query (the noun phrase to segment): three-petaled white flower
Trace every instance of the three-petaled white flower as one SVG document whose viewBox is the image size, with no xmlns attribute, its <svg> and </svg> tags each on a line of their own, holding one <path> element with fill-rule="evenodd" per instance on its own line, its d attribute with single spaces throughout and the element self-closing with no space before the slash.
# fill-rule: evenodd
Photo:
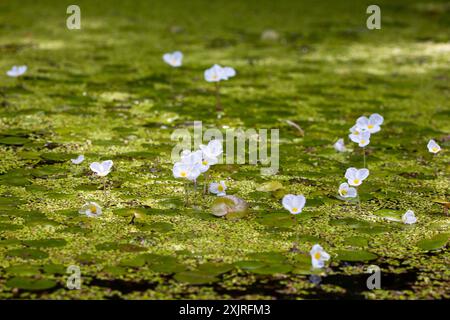
<svg viewBox="0 0 450 320">
<path fill-rule="evenodd" d="M 100 206 L 97 203 L 93 202 L 89 202 L 84 205 L 83 205 L 79 211 L 80 214 L 84 214 L 89 217 L 97 217 L 101 215 L 102 214 L 102 210 Z"/>
<path fill-rule="evenodd" d="M 437 153 L 441 150 L 441 147 L 435 142 L 436 141 L 432 139 L 430 140 L 429 141 L 427 145 L 429 152 L 436 154 Z"/>
<path fill-rule="evenodd" d="M 362 116 L 357 119 L 356 124 L 359 129 L 364 132 L 368 132 L 372 134 L 380 131 L 381 129 L 380 125 L 384 122 L 384 118 L 380 115 L 375 113 L 375 114 L 370 115 L 369 119 L 365 116 Z"/>
<path fill-rule="evenodd" d="M 353 127 L 350 129 L 354 131 L 350 134 L 349 135 L 350 140 L 356 143 L 361 147 L 363 147 L 367 146 L 370 142 L 371 133 L 368 131 L 364 131 L 362 132 L 357 130 L 361 130 L 357 127 Z"/>
<path fill-rule="evenodd" d="M 27 66 L 23 65 L 24 66 L 14 66 L 9 70 L 5 73 L 10 77 L 18 77 L 24 74 L 27 70 Z"/>
<path fill-rule="evenodd" d="M 348 183 L 342 183 L 339 187 L 338 192 L 341 197 L 346 198 L 352 198 L 357 196 L 357 192 L 356 188 L 350 187 Z"/>
<path fill-rule="evenodd" d="M 297 214 L 301 213 L 304 206 L 305 206 L 306 200 L 304 196 L 302 195 L 296 195 L 288 194 L 283 197 L 282 202 L 283 207 L 287 210 L 292 214 Z"/>
<path fill-rule="evenodd" d="M 353 167 L 346 169 L 345 177 L 348 181 L 349 186 L 358 186 L 362 184 L 363 180 L 365 180 L 369 175 L 369 170 L 364 168 L 362 169 L 358 169 Z"/>
<path fill-rule="evenodd" d="M 90 169 L 99 176 L 103 177 L 109 174 L 113 165 L 113 161 L 111 160 L 107 160 L 100 163 L 98 162 L 94 162 L 90 164 Z"/>
<path fill-rule="evenodd" d="M 220 65 L 216 64 L 215 65 L 204 71 L 204 77 L 207 82 L 218 82 L 223 80 L 227 80 L 230 78 L 235 76 L 236 72 L 233 68 L 229 67 L 221 67 Z"/>
<path fill-rule="evenodd" d="M 411 210 L 407 210 L 405 214 L 402 217 L 402 219 L 403 223 L 408 224 L 413 224 L 417 222 L 417 219 L 413 211 Z"/>
<path fill-rule="evenodd" d="M 73 159 L 71 159 L 71 162 L 74 164 L 78 164 L 82 163 L 85 159 L 84 155 L 79 155 L 77 158 Z"/>
<path fill-rule="evenodd" d="M 325 264 L 325 261 L 327 261 L 330 259 L 330 255 L 318 244 L 315 244 L 310 251 L 311 259 L 313 268 L 323 268 Z"/>
<path fill-rule="evenodd" d="M 220 181 L 219 183 L 211 183 L 209 186 L 209 192 L 217 195 L 218 196 L 225 196 L 226 194 L 226 190 L 227 188 L 224 181 Z"/>
<path fill-rule="evenodd" d="M 347 150 L 344 143 L 344 139 L 343 138 L 339 138 L 341 139 L 338 139 L 334 145 L 334 149 L 339 152 L 346 152 Z"/>
<path fill-rule="evenodd" d="M 183 54 L 179 51 L 175 51 L 175 52 L 163 54 L 163 60 L 168 64 L 173 67 L 180 67 L 182 64 Z"/>
</svg>

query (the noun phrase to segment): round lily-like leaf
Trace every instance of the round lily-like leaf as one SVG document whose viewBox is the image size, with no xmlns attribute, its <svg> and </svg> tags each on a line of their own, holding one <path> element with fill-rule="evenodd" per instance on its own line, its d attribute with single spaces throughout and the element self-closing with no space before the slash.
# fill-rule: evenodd
<svg viewBox="0 0 450 320">
<path fill-rule="evenodd" d="M 245 216 L 247 213 L 248 208 L 248 204 L 242 199 L 232 195 L 228 195 L 223 197 L 217 197 L 213 203 L 211 207 L 211 211 L 213 215 L 220 217 L 225 216 L 228 218 L 239 218 Z"/>
<path fill-rule="evenodd" d="M 218 263 L 205 263 L 198 266 L 198 271 L 204 273 L 209 274 L 213 276 L 217 276 L 230 271 L 235 268 L 232 264 Z"/>
<path fill-rule="evenodd" d="M 51 274 L 62 275 L 66 273 L 66 266 L 59 264 L 49 263 L 51 264 L 45 264 L 43 267 L 43 269 L 44 273 Z"/>
<path fill-rule="evenodd" d="M 41 248 L 54 247 L 62 247 L 66 245 L 67 241 L 63 239 L 41 239 L 39 240 L 25 240 L 24 239 L 23 244 L 29 247 Z"/>
<path fill-rule="evenodd" d="M 402 222 L 402 216 L 404 213 L 400 211 L 396 210 L 386 209 L 383 209 L 376 211 L 373 213 L 381 217 L 382 217 L 387 220 L 392 221 L 398 222 Z"/>
<path fill-rule="evenodd" d="M 262 261 L 252 260 L 247 260 L 245 261 L 238 261 L 234 263 L 236 266 L 240 268 L 245 270 L 249 270 L 258 269 L 263 267 L 266 266 L 266 263 Z"/>
<path fill-rule="evenodd" d="M 283 185 L 278 181 L 272 181 L 264 183 L 256 188 L 257 191 L 264 192 L 272 192 L 283 188 Z"/>
<path fill-rule="evenodd" d="M 359 236 L 354 236 L 344 239 L 344 243 L 352 246 L 361 247 L 366 247 L 368 246 L 368 242 L 367 238 Z"/>
<path fill-rule="evenodd" d="M 7 223 L 0 223 L 0 231 L 13 231 L 18 230 L 24 228 L 22 227 L 24 226 L 15 224 Z"/>
<path fill-rule="evenodd" d="M 377 259 L 379 257 L 375 254 L 364 250 L 339 250 L 335 252 L 337 253 L 337 259 L 343 261 L 356 262 L 369 261 Z"/>
<path fill-rule="evenodd" d="M 283 274 L 289 273 L 293 268 L 291 265 L 287 264 L 269 264 L 267 265 L 262 267 L 249 270 L 253 273 L 258 274 L 264 275 Z"/>
<path fill-rule="evenodd" d="M 28 143 L 30 140 L 26 138 L 20 137 L 10 136 L 12 137 L 8 137 L 0 138 L 0 144 L 9 145 L 20 146 Z"/>
<path fill-rule="evenodd" d="M 164 233 L 169 232 L 173 230 L 173 225 L 169 223 L 165 222 L 155 222 L 153 223 L 144 225 L 140 227 L 141 230 L 146 231 L 151 231 L 155 232 Z"/>
<path fill-rule="evenodd" d="M 285 261 L 286 261 L 286 257 L 280 253 L 276 252 L 255 252 L 257 253 L 252 253 L 248 255 L 250 259 L 255 260 L 257 260 L 272 263 L 281 263 Z"/>
<path fill-rule="evenodd" d="M 41 273 L 38 266 L 28 265 L 15 265 L 7 268 L 5 270 L 8 274 L 16 276 L 35 276 Z"/>
<path fill-rule="evenodd" d="M 32 291 L 39 291 L 51 289 L 57 285 L 57 282 L 53 280 L 49 279 L 37 279 L 25 277 L 15 277 L 10 279 L 6 282 L 6 286 L 7 286 L 11 288 L 15 288 Z"/>
<path fill-rule="evenodd" d="M 428 251 L 437 250 L 443 248 L 447 243 L 449 241 L 450 235 L 449 233 L 441 233 L 443 234 L 438 234 L 432 237 L 432 238 L 420 240 L 417 244 L 417 246 L 423 250 Z"/>
<path fill-rule="evenodd" d="M 288 214 L 285 212 L 272 212 L 270 213 L 263 213 L 257 217 L 257 222 L 265 226 L 269 227 L 288 228 L 293 226 L 296 224 L 295 217 L 292 215 Z"/>
<path fill-rule="evenodd" d="M 180 282 L 182 282 L 195 285 L 212 283 L 218 281 L 219 279 L 213 275 L 199 271 L 184 271 L 186 272 L 182 272 L 175 274 L 174 279 Z"/>
<path fill-rule="evenodd" d="M 33 249 L 26 248 L 22 249 L 16 249 L 10 250 L 7 252 L 7 256 L 12 257 L 19 257 L 23 259 L 44 259 L 48 257 L 48 253 L 45 252 L 37 249 Z"/>
</svg>

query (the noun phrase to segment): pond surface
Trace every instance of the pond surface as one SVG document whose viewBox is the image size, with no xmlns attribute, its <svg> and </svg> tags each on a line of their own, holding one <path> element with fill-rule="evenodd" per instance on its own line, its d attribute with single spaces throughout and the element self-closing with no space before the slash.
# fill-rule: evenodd
<svg viewBox="0 0 450 320">
<path fill-rule="evenodd" d="M 82 14 L 82 30 L 65 29 L 66 9 L 59 1 L 24 1 L 1 2 L 0 12 L 0 298 L 87 299 L 450 299 L 449 247 L 450 223 L 444 204 L 450 200 L 450 84 L 449 5 L 444 1 L 379 1 L 383 14 L 382 30 L 368 31 L 365 26 L 366 8 L 362 0 L 349 3 L 294 1 L 229 1 L 221 4 L 204 1 L 137 1 L 129 2 L 78 1 Z M 210 169 L 209 181 L 226 181 L 228 194 L 241 198 L 250 206 L 246 214 L 218 218 L 210 211 L 216 195 L 202 195 L 203 177 L 196 191 L 189 185 L 189 202 L 186 206 L 184 183 L 172 176 L 172 131 L 183 128 L 193 131 L 193 121 L 202 121 L 204 128 L 280 129 L 279 172 L 272 176 L 261 176 L 262 164 L 218 164 Z M 386 122 L 364 150 L 370 175 L 358 189 L 361 202 L 339 200 L 337 190 L 348 167 L 363 167 L 363 150 L 348 140 L 349 129 L 360 115 L 382 114 Z M 203 80 L 203 71 L 215 63 L 235 67 L 237 75 L 221 85 L 222 118 L 216 117 L 214 85 Z M 306 205 L 302 213 L 294 217 L 281 206 L 281 198 L 288 193 L 306 195 Z M 309 251 L 317 242 L 332 256 L 323 270 L 312 269 Z M 95 176 L 88 167 L 91 162 L 112 159 L 115 165 L 106 179 Z M 184 52 L 183 67 L 172 69 L 161 60 L 164 53 L 176 50 Z M 370 264 L 381 269 L 381 289 L 369 290 L 366 284 Z M 68 266 L 80 267 L 81 290 L 68 290 Z M 77 211 L 90 200 L 100 204 L 103 214 L 91 219 Z M 20 78 L 8 78 L 4 73 L 14 65 L 28 65 L 28 72 Z M 404 225 L 400 216 L 412 209 L 418 218 L 417 224 Z M 425 145 L 434 138 L 443 150 L 433 157 Z M 337 153 L 332 144 L 343 137 L 349 152 Z M 70 161 L 83 153 L 86 160 L 77 166 Z"/>
</svg>

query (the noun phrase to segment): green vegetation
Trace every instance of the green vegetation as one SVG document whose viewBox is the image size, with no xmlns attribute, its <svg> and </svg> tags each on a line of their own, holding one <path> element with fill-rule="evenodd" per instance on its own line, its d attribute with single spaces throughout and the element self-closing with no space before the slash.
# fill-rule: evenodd
<svg viewBox="0 0 450 320">
<path fill-rule="evenodd" d="M 1 1 L 0 7 L 0 298 L 81 299 L 228 299 L 304 299 L 313 298 L 400 299 L 450 299 L 449 243 L 450 219 L 438 201 L 450 201 L 450 80 L 450 7 L 446 1 L 378 0 L 382 13 L 382 29 L 370 31 L 365 27 L 367 1 L 223 1 L 94 1 L 80 0 L 82 29 L 69 31 L 65 26 L 68 1 Z M 205 127 L 280 128 L 280 171 L 273 177 L 261 177 L 259 165 L 215 165 L 210 171 L 212 181 L 227 180 L 227 193 L 244 199 L 250 205 L 247 214 L 229 218 L 212 216 L 210 208 L 217 196 L 191 193 L 190 206 L 184 206 L 184 183 L 172 177 L 171 151 L 175 144 L 169 136 L 177 128 L 191 128 L 193 120 L 202 120 Z M 359 116 L 378 112 L 386 121 L 366 149 L 370 176 L 359 189 L 361 205 L 337 199 L 337 189 L 348 166 L 363 167 L 362 150 L 347 140 L 348 130 Z M 224 117 L 216 118 L 214 85 L 203 80 L 203 71 L 215 63 L 234 67 L 238 74 L 220 88 Z M 280 200 L 285 193 L 304 194 L 307 200 L 305 210 L 295 217 L 282 208 Z M 312 271 L 309 250 L 317 242 L 332 256 L 325 269 Z M 111 159 L 115 162 L 104 193 L 104 179 L 94 176 L 88 167 L 90 162 Z M 371 263 L 380 266 L 382 274 L 381 290 L 370 290 L 366 288 L 366 269 Z M 67 267 L 71 265 L 81 266 L 82 290 L 67 290 Z M 182 68 L 172 69 L 161 60 L 162 53 L 179 50 L 185 54 Z M 77 212 L 87 201 L 94 201 L 103 207 L 103 216 L 91 219 Z M 14 80 L 4 74 L 14 65 L 28 65 L 28 73 Z M 413 225 L 399 223 L 399 217 L 408 209 L 414 210 L 419 222 Z M 332 144 L 341 137 L 354 152 L 336 153 Z M 437 156 L 427 152 L 426 143 L 434 138 L 443 149 Z M 82 153 L 87 159 L 78 166 L 69 161 Z M 310 281 L 310 277 L 322 276 L 319 286 Z M 305 134 L 287 123 L 287 119 L 299 125 Z"/>
</svg>

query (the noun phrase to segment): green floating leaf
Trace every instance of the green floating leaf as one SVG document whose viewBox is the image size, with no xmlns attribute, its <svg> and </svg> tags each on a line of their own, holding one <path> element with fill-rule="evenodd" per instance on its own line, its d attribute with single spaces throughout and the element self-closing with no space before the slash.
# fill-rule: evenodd
<svg viewBox="0 0 450 320">
<path fill-rule="evenodd" d="M 379 257 L 375 254 L 367 251 L 361 250 L 340 250 L 336 251 L 337 255 L 337 259 L 343 261 L 355 262 L 368 261 L 374 260 L 378 258 Z"/>
<path fill-rule="evenodd" d="M 280 253 L 276 252 L 255 252 L 257 253 L 252 253 L 248 255 L 249 258 L 253 260 L 257 260 L 272 263 L 280 263 L 286 261 L 286 257 Z"/>
<path fill-rule="evenodd" d="M 27 240 L 23 241 L 23 244 L 30 247 L 42 248 L 55 247 L 62 247 L 66 245 L 67 241 L 63 239 L 42 239 L 40 240 Z"/>
<path fill-rule="evenodd" d="M 144 256 L 137 256 L 133 257 L 127 258 L 121 260 L 120 264 L 121 266 L 130 267 L 140 267 L 144 265 L 146 261 Z"/>
<path fill-rule="evenodd" d="M 344 243 L 348 245 L 359 247 L 366 247 L 368 246 L 368 242 L 367 238 L 359 236 L 354 236 L 344 239 Z"/>
<path fill-rule="evenodd" d="M 294 226 L 296 223 L 295 217 L 286 212 L 272 212 L 270 213 L 264 213 L 258 216 L 256 220 L 259 223 L 265 226 L 272 227 L 284 228 L 288 228 Z"/>
<path fill-rule="evenodd" d="M 120 276 L 125 274 L 128 273 L 127 269 L 123 267 L 119 266 L 108 266 L 103 269 L 103 272 L 105 272 L 113 276 Z"/>
<path fill-rule="evenodd" d="M 26 144 L 31 141 L 30 140 L 26 138 L 21 137 L 17 137 L 11 136 L 13 137 L 8 137 L 0 138 L 0 144 L 20 146 Z"/>
<path fill-rule="evenodd" d="M 281 274 L 285 274 L 291 272 L 293 268 L 291 265 L 287 264 L 270 264 L 259 268 L 248 270 L 256 274 L 266 275 Z"/>
<path fill-rule="evenodd" d="M 185 271 L 175 274 L 174 279 L 180 282 L 182 282 L 195 285 L 212 283 L 217 281 L 220 280 L 213 275 L 201 272 L 202 271 Z"/>
<path fill-rule="evenodd" d="M 283 188 L 283 185 L 278 181 L 272 181 L 264 183 L 256 188 L 257 191 L 264 192 L 270 192 L 278 190 Z"/>
<path fill-rule="evenodd" d="M 7 256 L 12 257 L 19 257 L 23 259 L 44 259 L 48 257 L 48 254 L 45 252 L 37 249 L 33 249 L 26 248 L 22 249 L 16 249 L 10 250 L 7 252 Z"/>
<path fill-rule="evenodd" d="M 66 273 L 66 267 L 63 265 L 59 264 L 55 264 L 51 263 L 52 264 L 45 264 L 43 267 L 43 269 L 44 273 L 51 274 L 62 275 Z"/>
<path fill-rule="evenodd" d="M 164 233 L 169 232 L 173 230 L 173 225 L 169 223 L 163 222 L 154 222 L 154 223 L 143 225 L 143 226 L 139 228 L 144 231 L 151 231 L 155 232 Z"/>
<path fill-rule="evenodd" d="M 375 214 L 386 219 L 386 220 L 400 222 L 402 221 L 402 216 L 404 213 L 400 211 L 396 210 L 386 209 L 380 209 L 382 210 L 375 211 L 374 214 Z"/>
<path fill-rule="evenodd" d="M 179 262 L 177 258 L 172 256 L 167 256 L 152 254 L 145 254 L 145 259 L 148 264 L 150 269 L 155 272 L 168 274 L 180 272 L 186 270 L 185 266 Z"/>
<path fill-rule="evenodd" d="M 234 265 L 230 264 L 220 263 L 205 263 L 198 266 L 198 271 L 203 273 L 212 275 L 213 276 L 217 276 L 230 271 L 234 269 Z"/>
<path fill-rule="evenodd" d="M 238 261 L 233 264 L 240 268 L 246 270 L 252 270 L 264 267 L 266 266 L 266 263 L 262 261 L 253 260 L 247 260 L 243 261 Z"/>
<path fill-rule="evenodd" d="M 11 288 L 15 288 L 32 291 L 39 291 L 51 289 L 57 285 L 57 282 L 53 280 L 49 279 L 37 279 L 25 277 L 15 277 L 11 279 L 10 279 L 6 282 L 6 286 L 10 287 Z"/>
<path fill-rule="evenodd" d="M 237 218 L 241 218 L 247 214 L 248 204 L 242 199 L 232 195 L 228 195 L 223 197 L 217 197 L 214 201 L 211 207 L 211 211 L 213 215 L 220 217 L 225 216 L 232 219 Z"/>
<path fill-rule="evenodd" d="M 447 243 L 450 237 L 450 233 L 441 233 L 443 234 L 438 234 L 429 239 L 424 239 L 419 241 L 417 244 L 418 247 L 426 251 L 437 250 L 443 248 Z"/>
<path fill-rule="evenodd" d="M 26 265 L 14 265 L 16 266 L 11 266 L 5 269 L 5 271 L 9 274 L 16 276 L 35 276 L 41 273 L 38 266 Z"/>
</svg>

